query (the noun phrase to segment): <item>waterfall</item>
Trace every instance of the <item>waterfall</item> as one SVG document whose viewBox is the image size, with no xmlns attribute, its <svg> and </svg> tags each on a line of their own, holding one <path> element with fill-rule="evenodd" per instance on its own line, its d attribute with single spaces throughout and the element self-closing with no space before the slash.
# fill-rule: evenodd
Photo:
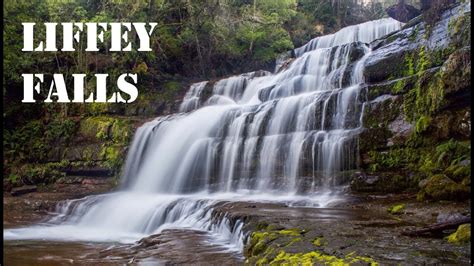
<svg viewBox="0 0 474 266">
<path fill-rule="evenodd" d="M 284 202 L 290 205 L 296 200 L 306 202 L 311 206 L 325 206 L 338 198 L 331 197 L 334 188 L 347 182 L 347 172 L 357 169 L 357 136 L 362 130 L 362 116 L 367 94 L 363 76 L 364 63 L 371 53 L 369 43 L 400 28 L 401 24 L 391 19 L 383 19 L 345 28 L 334 34 L 313 39 L 307 44 L 294 50 L 296 57 L 289 65 L 280 64 L 274 73 L 260 71 L 229 77 L 214 83 L 204 81 L 191 85 L 183 100 L 179 114 L 159 118 L 145 124 L 137 130 L 128 153 L 121 191 L 66 202 L 58 207 L 56 216 L 43 225 L 3 231 L 5 239 L 40 239 L 132 242 L 170 227 L 203 229 L 216 233 L 216 238 L 241 250 L 243 242 L 242 221 L 232 222 L 225 217 L 216 222 L 211 215 L 216 203 L 223 200 L 251 200 Z M 203 93 L 208 88 L 213 90 Z"/>
<path fill-rule="evenodd" d="M 182 112 L 188 112 L 197 109 L 201 105 L 200 101 L 200 97 L 204 89 L 208 82 L 207 81 L 203 81 L 198 83 L 192 84 L 187 93 L 186 93 L 182 103 L 180 106 L 179 111 Z"/>
</svg>

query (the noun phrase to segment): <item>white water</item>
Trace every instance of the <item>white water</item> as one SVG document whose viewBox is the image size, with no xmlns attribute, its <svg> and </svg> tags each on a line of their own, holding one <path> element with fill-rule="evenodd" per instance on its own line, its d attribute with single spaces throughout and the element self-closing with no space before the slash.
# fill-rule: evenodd
<svg viewBox="0 0 474 266">
<path fill-rule="evenodd" d="M 185 96 L 179 110 L 181 112 L 188 112 L 194 110 L 196 110 L 199 106 L 200 108 L 201 103 L 199 102 L 202 92 L 207 84 L 208 83 L 207 81 L 203 81 L 198 83 L 192 84 Z"/>
<path fill-rule="evenodd" d="M 4 239 L 45 239 L 67 241 L 116 241 L 130 243 L 168 228 L 194 228 L 213 232 L 215 241 L 241 251 L 244 238 L 241 221 L 232 222 L 224 216 L 220 221 L 211 216 L 215 203 L 222 201 L 264 201 L 281 202 L 291 205 L 298 202 L 307 206 L 324 207 L 342 199 L 334 187 L 346 183 L 347 171 L 357 169 L 357 135 L 360 131 L 365 97 L 365 88 L 363 76 L 364 61 L 370 53 L 370 48 L 364 44 L 400 28 L 401 24 L 388 18 L 346 28 L 335 34 L 315 39 L 295 51 L 297 57 L 287 69 L 280 69 L 278 73 L 254 72 L 228 78 L 214 84 L 209 100 L 203 98 L 207 82 L 193 84 L 185 97 L 180 109 L 184 113 L 160 118 L 145 124 L 137 130 L 128 155 L 121 191 L 113 193 L 65 202 L 59 206 L 53 218 L 37 226 L 4 230 Z"/>
</svg>

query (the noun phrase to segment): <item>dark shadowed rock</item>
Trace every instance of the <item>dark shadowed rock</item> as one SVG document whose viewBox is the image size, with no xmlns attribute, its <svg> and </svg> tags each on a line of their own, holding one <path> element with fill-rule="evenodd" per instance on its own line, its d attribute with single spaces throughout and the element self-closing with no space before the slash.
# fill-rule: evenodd
<svg viewBox="0 0 474 266">
<path fill-rule="evenodd" d="M 391 17 L 397 20 L 405 23 L 421 14 L 419 10 L 412 6 L 404 3 L 405 1 L 401 0 L 398 4 L 391 6 L 390 7 L 386 9 L 387 14 Z"/>
<path fill-rule="evenodd" d="M 32 185 L 30 186 L 25 186 L 14 188 L 11 191 L 11 195 L 14 196 L 18 196 L 29 193 L 35 192 L 37 191 L 37 187 Z"/>
<path fill-rule="evenodd" d="M 359 172 L 355 173 L 350 184 L 351 190 L 361 192 L 371 192 L 376 191 L 376 186 L 379 180 L 379 176 L 370 175 L 366 175 L 366 174 L 362 172 Z"/>
<path fill-rule="evenodd" d="M 8 192 L 12 190 L 13 186 L 12 182 L 10 180 L 4 179 L 3 182 L 3 189 L 4 191 L 8 191 Z"/>
<path fill-rule="evenodd" d="M 423 11 L 423 12 L 428 10 L 432 8 L 433 7 L 443 5 L 451 4 L 455 3 L 455 0 L 422 0 L 420 1 L 421 11 Z"/>
</svg>

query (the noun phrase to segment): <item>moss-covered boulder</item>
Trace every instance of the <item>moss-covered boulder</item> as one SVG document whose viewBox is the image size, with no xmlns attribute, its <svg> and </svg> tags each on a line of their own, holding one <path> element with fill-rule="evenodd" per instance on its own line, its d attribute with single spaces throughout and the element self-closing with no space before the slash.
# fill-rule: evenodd
<svg viewBox="0 0 474 266">
<path fill-rule="evenodd" d="M 438 174 L 431 177 L 420 182 L 420 190 L 417 196 L 418 200 L 464 200 L 470 197 L 470 187 L 456 182 L 449 178 L 445 175 L 441 174 Z"/>
<path fill-rule="evenodd" d="M 447 241 L 450 243 L 455 244 L 465 244 L 470 242 L 471 234 L 471 224 L 462 224 L 457 228 L 456 232 L 453 233 L 447 237 Z"/>
</svg>

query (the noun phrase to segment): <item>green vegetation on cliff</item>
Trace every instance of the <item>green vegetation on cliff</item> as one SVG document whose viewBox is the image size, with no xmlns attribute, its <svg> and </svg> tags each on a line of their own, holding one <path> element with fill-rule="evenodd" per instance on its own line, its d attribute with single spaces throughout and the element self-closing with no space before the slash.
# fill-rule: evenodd
<svg viewBox="0 0 474 266">
<path fill-rule="evenodd" d="M 408 42 L 409 46 L 402 47 L 385 60 L 393 61 L 389 73 L 376 70 L 377 65 L 369 66 L 369 80 L 382 80 L 386 78 L 386 81 L 370 85 L 368 95 L 371 100 L 381 95 L 389 96 L 382 101 L 369 104 L 364 115 L 364 124 L 368 130 L 361 135 L 360 144 L 364 167 L 369 172 L 380 177 L 375 183 L 371 185 L 371 189 L 384 192 L 419 191 L 418 200 L 466 200 L 470 192 L 470 166 L 471 160 L 470 119 L 470 14 L 459 7 L 447 11 L 445 16 L 438 15 L 436 20 L 428 22 L 419 20 L 406 29 L 384 40 L 385 45 L 394 45 L 398 42 Z M 353 185 L 353 189 L 368 188 L 359 182 Z"/>
</svg>

